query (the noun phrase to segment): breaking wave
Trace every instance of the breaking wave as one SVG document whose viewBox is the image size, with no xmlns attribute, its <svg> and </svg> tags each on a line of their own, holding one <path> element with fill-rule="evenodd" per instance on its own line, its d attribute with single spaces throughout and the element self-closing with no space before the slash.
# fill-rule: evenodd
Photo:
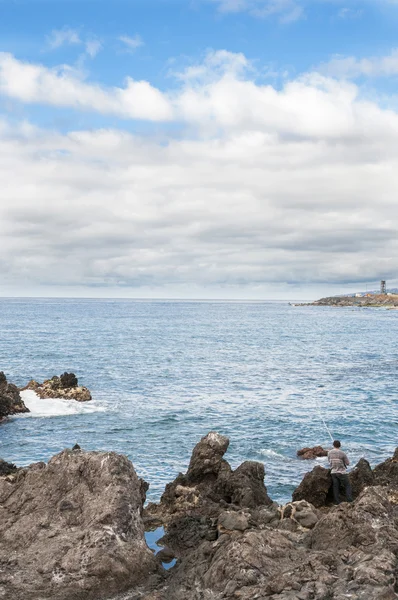
<svg viewBox="0 0 398 600">
<path fill-rule="evenodd" d="M 24 415 L 27 417 L 50 417 L 89 413 L 103 412 L 107 409 L 103 406 L 100 406 L 93 401 L 87 403 L 83 403 L 72 400 L 68 400 L 59 398 L 43 399 L 39 398 L 37 394 L 31 390 L 25 390 L 21 392 L 21 396 L 30 413 Z"/>
</svg>

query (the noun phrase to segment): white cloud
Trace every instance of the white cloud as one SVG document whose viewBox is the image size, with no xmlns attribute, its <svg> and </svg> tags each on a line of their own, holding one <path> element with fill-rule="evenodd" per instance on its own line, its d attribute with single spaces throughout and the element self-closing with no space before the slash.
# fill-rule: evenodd
<svg viewBox="0 0 398 600">
<path fill-rule="evenodd" d="M 85 43 L 85 48 L 87 55 L 91 57 L 89 58 L 94 58 L 100 51 L 102 48 L 102 43 L 100 40 L 96 39 L 92 38 L 94 39 L 88 39 Z"/>
<path fill-rule="evenodd" d="M 127 36 L 128 35 L 123 35 L 118 38 L 125 46 L 128 50 L 133 51 L 144 45 L 144 42 L 140 35 L 139 36 L 138 34 L 133 37 Z"/>
<path fill-rule="evenodd" d="M 348 7 L 342 7 L 338 12 L 338 17 L 341 19 L 356 19 L 360 18 L 363 14 L 363 10 L 361 9 L 355 9 Z"/>
<path fill-rule="evenodd" d="M 295 21 L 303 15 L 303 7 L 301 2 L 296 0 L 210 0 L 217 3 L 221 12 L 241 12 L 245 11 L 256 17 L 265 18 L 274 16 L 278 17 L 281 22 L 287 23 Z"/>
<path fill-rule="evenodd" d="M 329 76 L 340 78 L 356 78 L 361 76 L 372 77 L 376 77 L 389 76 L 398 74 L 398 49 L 394 48 L 388 56 L 365 58 L 359 59 L 353 56 L 346 57 L 342 56 L 335 56 L 328 62 L 319 66 L 319 71 Z"/>
<path fill-rule="evenodd" d="M 47 38 L 48 47 L 53 50 L 60 48 L 66 45 L 84 46 L 85 50 L 85 54 L 91 58 L 94 58 L 102 48 L 102 42 L 97 38 L 92 36 L 90 37 L 82 38 L 78 30 L 65 27 L 65 28 L 58 30 L 53 30 Z"/>
<path fill-rule="evenodd" d="M 31 64 L 19 61 L 9 54 L 0 52 L 0 93 L 7 96 L 26 103 L 39 103 L 62 107 L 70 107 L 82 110 L 90 110 L 105 114 L 113 114 L 124 118 L 143 119 L 157 121 L 168 120 L 172 118 L 172 110 L 166 97 L 158 90 L 145 81 L 137 81 L 127 78 L 124 88 L 107 88 L 103 86 L 88 83 L 80 79 L 78 73 L 66 66 L 50 69 L 42 65 Z"/>
<path fill-rule="evenodd" d="M 73 29 L 68 28 L 64 28 L 59 30 L 53 30 L 47 39 L 48 44 L 50 48 L 55 49 L 62 47 L 64 45 L 80 45 L 82 42 L 79 35 L 78 31 Z"/>
<path fill-rule="evenodd" d="M 210 289 L 242 289 L 245 296 L 267 291 L 275 282 L 362 286 L 363 280 L 394 279 L 398 270 L 398 205 L 395 198 L 398 181 L 398 115 L 362 98 L 356 85 L 313 73 L 286 83 L 282 90 L 255 83 L 246 57 L 221 52 L 212 54 L 182 77 L 180 88 L 162 96 L 146 81 L 131 89 L 109 89 L 80 81 L 73 75 L 19 62 L 8 55 L 1 55 L 0 91 L 18 99 L 130 115 L 144 105 L 152 117 L 162 114 L 186 123 L 176 139 L 165 130 L 161 140 L 114 130 L 48 132 L 24 123 L 17 128 L 4 121 L 0 126 L 0 186 L 3 191 L 0 208 L 2 283 L 7 289 L 37 285 L 98 286 L 116 288 L 157 289 L 160 296 L 169 290 Z M 151 110 L 144 92 L 148 92 L 155 100 Z"/>
</svg>

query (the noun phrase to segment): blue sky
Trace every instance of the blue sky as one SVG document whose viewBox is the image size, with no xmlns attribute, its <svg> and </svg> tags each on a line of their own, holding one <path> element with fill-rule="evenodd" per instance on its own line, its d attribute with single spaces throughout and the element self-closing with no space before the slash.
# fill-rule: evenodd
<svg viewBox="0 0 398 600">
<path fill-rule="evenodd" d="M 261 298 L 308 297 L 360 288 L 385 276 L 395 286 L 398 271 L 395 236 L 398 214 L 395 210 L 398 58 L 398 3 L 393 0 L 97 0 L 0 0 L 0 136 L 2 163 L 0 182 L 6 192 L 0 206 L 0 222 L 8 234 L 3 242 L 3 281 L 0 294 Z"/>
</svg>

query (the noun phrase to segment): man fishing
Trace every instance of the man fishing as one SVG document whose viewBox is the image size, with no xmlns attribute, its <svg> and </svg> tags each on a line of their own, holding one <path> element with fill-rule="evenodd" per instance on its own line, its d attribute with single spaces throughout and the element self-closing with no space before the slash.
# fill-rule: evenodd
<svg viewBox="0 0 398 600">
<path fill-rule="evenodd" d="M 351 486 L 348 475 L 346 471 L 349 464 L 349 460 L 346 454 L 341 449 L 341 442 L 336 439 L 333 443 L 333 449 L 328 452 L 328 460 L 331 467 L 331 472 L 333 487 L 334 503 L 338 505 L 340 502 L 340 486 L 343 488 L 347 501 L 352 503 L 352 493 Z"/>
</svg>

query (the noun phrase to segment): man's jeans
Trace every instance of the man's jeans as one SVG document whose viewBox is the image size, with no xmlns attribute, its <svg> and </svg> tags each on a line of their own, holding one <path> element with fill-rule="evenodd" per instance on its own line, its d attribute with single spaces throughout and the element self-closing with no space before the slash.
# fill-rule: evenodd
<svg viewBox="0 0 398 600">
<path fill-rule="evenodd" d="M 332 474 L 333 490 L 334 500 L 335 504 L 340 504 L 340 485 L 343 489 L 348 502 L 352 502 L 352 491 L 351 486 L 348 475 L 339 473 Z"/>
</svg>

